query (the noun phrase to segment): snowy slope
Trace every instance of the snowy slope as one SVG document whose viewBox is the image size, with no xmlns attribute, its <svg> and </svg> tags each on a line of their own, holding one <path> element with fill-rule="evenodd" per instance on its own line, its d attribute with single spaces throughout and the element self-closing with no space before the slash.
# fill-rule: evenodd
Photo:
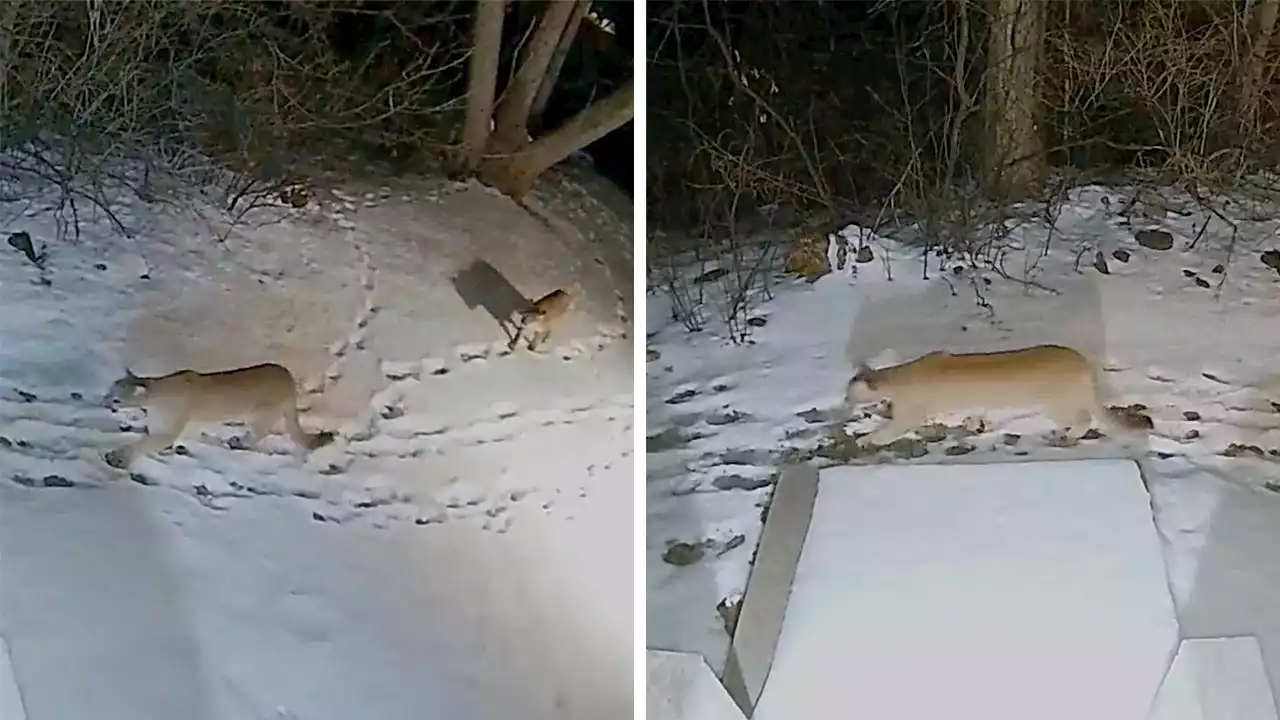
<svg viewBox="0 0 1280 720">
<path fill-rule="evenodd" d="M 1275 542 L 1266 529 L 1280 521 L 1280 435 L 1280 370 L 1280 333 L 1272 331 L 1280 306 L 1280 276 L 1264 256 L 1280 227 L 1276 207 L 1230 208 L 1239 233 L 1186 199 L 1166 192 L 1162 202 L 1128 203 L 1133 189 L 1090 186 L 1073 190 L 1050 230 L 1042 207 L 1015 208 L 1021 217 L 1001 255 L 1002 273 L 951 260 L 942 273 L 933 257 L 926 278 L 918 251 L 852 226 L 841 232 L 856 247 L 865 238 L 874 261 L 848 264 L 812 284 L 776 277 L 773 299 L 757 298 L 751 342 L 738 346 L 726 341 L 715 283 L 707 284 L 706 330 L 692 334 L 671 318 L 671 302 L 660 292 L 649 293 L 647 347 L 648 646 L 702 652 L 716 671 L 722 671 L 733 609 L 743 590 L 775 475 L 783 462 L 809 459 L 822 465 L 852 462 L 987 462 L 998 459 L 1107 457 L 1134 453 L 1105 437 L 1058 448 L 1046 420 L 1036 415 L 991 418 L 977 434 L 956 416 L 929 428 L 920 438 L 863 458 L 851 441 L 883 421 L 861 409 L 851 415 L 841 405 L 854 361 L 903 362 L 937 349 L 969 353 L 1051 342 L 1072 345 L 1101 360 L 1111 405 L 1143 404 L 1156 425 L 1143 464 L 1183 632 L 1194 636 L 1257 633 L 1264 653 L 1280 651 L 1280 612 L 1243 599 L 1233 608 L 1225 597 L 1275 597 L 1280 579 L 1260 557 Z M 1169 250 L 1152 241 L 1142 230 L 1164 230 L 1173 241 Z M 1231 529 L 1226 525 L 1245 513 L 1272 518 Z M 1280 668 L 1268 667 L 1273 687 L 1280 690 Z"/>
<path fill-rule="evenodd" d="M 628 325 L 630 219 L 599 221 L 607 212 L 569 184 L 540 219 L 481 187 L 424 182 L 344 184 L 303 208 L 265 211 L 218 242 L 221 226 L 133 201 L 113 208 L 134 237 L 120 238 L 100 215 L 87 218 L 79 242 L 56 242 L 55 218 L 39 204 L 0 207 L 5 232 L 24 231 L 49 248 L 43 272 L 6 246 L 0 268 L 0 448 L 6 467 L 0 486 L 0 623 L 29 720 L 166 717 L 245 718 L 629 717 L 631 705 L 631 354 Z M 186 437 L 177 452 L 140 460 L 133 476 L 111 472 L 94 458 L 130 440 L 146 420 L 102 409 L 96 401 L 127 366 L 139 374 L 225 369 L 270 361 L 284 363 L 314 389 L 303 426 L 338 431 L 339 440 L 304 461 L 290 454 L 286 437 L 270 437 L 266 454 L 233 448 L 244 430 L 229 426 Z M 579 279 L 587 294 L 544 356 L 509 354 L 475 269 L 487 268 L 507 293 L 534 297 Z"/>
</svg>

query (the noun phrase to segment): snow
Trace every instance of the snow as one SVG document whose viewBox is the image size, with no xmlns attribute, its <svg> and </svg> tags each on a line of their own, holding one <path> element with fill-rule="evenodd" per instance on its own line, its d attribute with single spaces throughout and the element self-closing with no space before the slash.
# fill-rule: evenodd
<svg viewBox="0 0 1280 720">
<path fill-rule="evenodd" d="M 647 653 L 647 717 L 651 720 L 745 720 L 743 715 L 700 655 L 649 649 Z"/>
<path fill-rule="evenodd" d="M 121 238 L 100 215 L 87 216 L 80 240 L 57 240 L 56 221 L 44 202 L 0 206 L 6 232 L 23 230 L 49 249 L 43 272 L 14 251 L 0 261 L 0 408 L 5 475 L 0 481 L 0 631 L 28 719 L 181 717 L 214 720 L 454 717 L 619 718 L 631 715 L 633 666 L 631 557 L 632 367 L 629 334 L 630 218 L 600 206 L 569 178 L 530 199 L 540 218 L 477 184 L 342 179 L 305 208 L 266 209 L 226 234 L 225 218 L 206 205 L 195 219 L 185 210 L 120 200 L 113 209 L 133 235 Z M 339 432 L 337 442 L 303 459 L 282 435 L 269 438 L 262 452 L 230 449 L 243 429 L 228 425 L 190 432 L 177 452 L 140 460 L 132 476 L 107 469 L 99 455 L 136 437 L 146 419 L 101 408 L 97 400 L 126 367 L 141 375 L 229 369 L 264 362 L 281 362 L 318 393 L 304 400 L 303 426 Z M 506 339 L 493 318 L 492 288 L 475 287 L 466 270 L 486 266 L 524 298 L 580 279 L 587 293 L 541 356 L 505 352 Z M 0 709 L 13 701 L 0 671 Z"/>
<path fill-rule="evenodd" d="M 771 671 L 752 717 L 761 719 L 846 717 L 913 718 L 951 715 L 991 718 L 1144 718 L 1178 644 L 1178 631 L 1148 497 L 1134 462 L 1094 460 L 954 467 L 933 465 L 828 468 L 821 472 L 813 514 L 797 569 Z"/>
<path fill-rule="evenodd" d="M 15 720 L 27 720 L 27 718 L 17 686 L 9 655 L 7 643 L 0 637 L 0 717 L 11 718 Z"/>
<path fill-rule="evenodd" d="M 1274 552 L 1280 509 L 1278 393 L 1280 338 L 1274 331 L 1280 275 L 1260 260 L 1280 229 L 1280 205 L 1271 200 L 1247 204 L 1211 198 L 1237 229 L 1176 191 L 1160 191 L 1159 203 L 1126 202 L 1153 194 L 1130 187 L 1075 187 L 1052 214 L 1036 203 L 1011 207 L 1005 244 L 993 253 L 1000 271 L 960 258 L 930 258 L 927 274 L 910 227 L 872 231 L 849 225 L 839 236 L 872 249 L 873 262 L 840 264 L 833 246 L 833 272 L 811 284 L 766 272 L 771 294 L 750 297 L 750 341 L 734 345 L 722 320 L 725 301 L 718 282 L 692 284 L 692 278 L 719 266 L 713 261 L 674 269 L 703 301 L 704 329 L 693 333 L 672 319 L 668 294 L 651 287 L 647 308 L 647 641 L 653 647 L 701 653 L 718 675 L 723 671 L 734 608 L 740 602 L 772 488 L 781 467 L 795 461 L 820 465 L 1013 462 L 1138 456 L 1150 496 L 1183 637 L 1256 636 L 1265 658 L 1280 653 L 1280 606 L 1265 600 L 1280 595 L 1280 575 L 1263 558 Z M 940 419 L 929 441 L 864 456 L 853 451 L 852 439 L 883 422 L 866 408 L 844 408 L 844 389 L 856 361 L 890 365 L 939 349 L 974 353 L 1039 344 L 1066 343 L 1097 359 L 1111 405 L 1144 404 L 1155 425 L 1147 449 L 1121 448 L 1109 437 L 1060 448 L 1044 433 L 1052 427 L 1039 415 L 991 417 L 976 435 L 957 417 Z M 1161 251 L 1137 243 L 1135 233 L 1146 228 L 1168 231 L 1174 248 Z M 679 542 L 697 549 L 697 561 L 674 564 L 663 558 Z M 1280 696 L 1280 662 L 1266 667 L 1273 692 Z M 1107 275 L 1092 267 L 1100 253 Z"/>
<path fill-rule="evenodd" d="M 1267 680 L 1261 651 L 1254 636 L 1210 639 L 1185 640 L 1181 644 L 1149 715 L 1147 720 L 1273 720 L 1277 717 L 1276 708 Z"/>
</svg>

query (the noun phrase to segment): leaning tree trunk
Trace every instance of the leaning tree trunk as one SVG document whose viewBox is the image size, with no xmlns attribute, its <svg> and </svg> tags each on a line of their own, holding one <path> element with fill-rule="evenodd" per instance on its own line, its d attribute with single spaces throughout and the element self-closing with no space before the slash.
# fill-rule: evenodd
<svg viewBox="0 0 1280 720">
<path fill-rule="evenodd" d="M 482 171 L 486 181 L 505 194 L 517 199 L 528 193 L 539 175 L 577 150 L 592 143 L 620 127 L 633 118 L 634 110 L 634 79 L 629 81 L 607 97 L 583 110 L 554 131 L 541 137 L 518 153 L 502 157 L 494 157 L 487 161 Z"/>
<path fill-rule="evenodd" d="M 462 141 L 453 169 L 456 174 L 465 176 L 474 173 L 478 168 L 488 143 L 495 101 L 495 89 L 499 60 L 502 28 L 505 8 L 505 0 L 479 0 L 473 30 L 473 46 L 468 66 L 468 89 Z"/>
<path fill-rule="evenodd" d="M 1258 0 L 1251 19 L 1249 37 L 1250 51 L 1244 70 L 1241 87 L 1241 113 L 1242 131 L 1247 137 L 1256 132 L 1259 126 L 1257 114 L 1260 93 L 1267 83 L 1266 72 L 1266 59 L 1280 9 L 1280 0 Z"/>
<path fill-rule="evenodd" d="M 990 144 L 987 150 L 988 187 L 1000 197 L 1024 196 L 1038 189 L 1045 174 L 1044 147 L 1039 127 L 1042 114 L 1039 77 L 1045 29 L 1045 0 L 991 0 L 992 13 L 988 33 L 988 68 L 985 87 L 985 112 Z"/>
<path fill-rule="evenodd" d="M 559 39 L 547 71 L 540 84 L 530 110 L 530 124 L 536 127 L 541 126 L 541 120 L 568 53 L 577 35 L 579 27 L 590 6 L 590 0 L 575 0 L 575 6 Z"/>
<path fill-rule="evenodd" d="M 498 104 L 496 114 L 494 132 L 490 139 L 490 153 L 510 153 L 523 148 L 528 142 L 528 120 L 535 96 L 545 76 L 563 31 L 577 3 L 553 0 L 547 5 L 530 42 L 521 54 L 519 68 Z"/>
</svg>

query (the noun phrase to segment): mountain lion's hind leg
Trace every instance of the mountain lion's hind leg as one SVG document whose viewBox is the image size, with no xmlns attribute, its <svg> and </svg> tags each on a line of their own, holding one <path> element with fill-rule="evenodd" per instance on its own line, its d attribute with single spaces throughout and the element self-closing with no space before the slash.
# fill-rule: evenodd
<svg viewBox="0 0 1280 720">
<path fill-rule="evenodd" d="M 528 345 L 529 352 L 536 352 L 539 347 L 549 339 L 550 329 L 544 319 L 539 319 L 529 324 L 532 331 L 529 338 Z"/>
<path fill-rule="evenodd" d="M 262 411 L 250 419 L 248 444 L 251 450 L 261 451 L 264 441 L 270 434 L 280 418 L 279 412 L 275 410 Z"/>
<path fill-rule="evenodd" d="M 1072 409 L 1055 409 L 1048 413 L 1049 417 L 1059 428 L 1064 438 L 1070 441 L 1079 441 L 1088 432 L 1092 425 L 1093 414 L 1086 409 L 1076 408 Z"/>
</svg>

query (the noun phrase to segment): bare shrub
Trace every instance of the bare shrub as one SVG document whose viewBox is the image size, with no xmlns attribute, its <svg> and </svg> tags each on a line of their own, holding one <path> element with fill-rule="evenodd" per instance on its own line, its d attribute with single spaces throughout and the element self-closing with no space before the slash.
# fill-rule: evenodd
<svg viewBox="0 0 1280 720">
<path fill-rule="evenodd" d="M 992 134 L 983 103 L 1008 57 L 992 57 L 990 4 L 961 0 L 909 3 L 720 3 L 688 1 L 650 3 L 650 223 L 691 241 L 654 248 L 660 253 L 690 253 L 689 244 L 702 244 L 696 255 L 732 264 L 733 247 L 766 209 L 787 208 L 797 219 L 783 222 L 788 227 L 856 223 L 872 234 L 919 246 L 925 277 L 949 258 L 1048 292 L 1034 277 L 1053 244 L 1068 242 L 1080 253 L 1091 247 L 1089 239 L 1064 237 L 1060 222 L 1070 188 L 1099 180 L 1141 191 L 1172 188 L 1198 216 L 1201 237 L 1211 223 L 1226 230 L 1229 255 L 1264 236 L 1240 217 L 1245 210 L 1258 220 L 1274 214 L 1280 156 L 1280 91 L 1274 34 L 1280 2 L 1216 3 L 1155 0 L 1139 3 L 1047 3 L 1040 44 L 1030 49 L 1039 57 L 1038 98 L 1044 172 L 1016 209 L 995 189 L 989 171 Z M 1000 158 L 995 171 L 1027 162 L 1027 157 Z M 1034 248 L 1012 238 L 1034 230 Z M 837 252 L 849 254 L 848 238 L 837 238 Z"/>
<path fill-rule="evenodd" d="M 391 3 L 378 10 L 309 0 L 284 4 L 145 0 L 127 3 L 5 3 L 0 8 L 0 181 L 10 195 L 38 187 L 52 194 L 74 229 L 84 204 L 108 214 L 112 197 L 125 192 L 149 202 L 183 203 L 194 189 L 215 191 L 217 204 L 236 217 L 259 205 L 277 202 L 313 162 L 346 162 L 342 148 L 367 147 L 371 159 L 390 157 L 408 146 L 421 153 L 444 146 L 456 121 L 457 89 L 469 45 L 462 3 Z M 359 26 L 360 34 L 343 36 L 346 26 Z"/>
</svg>

